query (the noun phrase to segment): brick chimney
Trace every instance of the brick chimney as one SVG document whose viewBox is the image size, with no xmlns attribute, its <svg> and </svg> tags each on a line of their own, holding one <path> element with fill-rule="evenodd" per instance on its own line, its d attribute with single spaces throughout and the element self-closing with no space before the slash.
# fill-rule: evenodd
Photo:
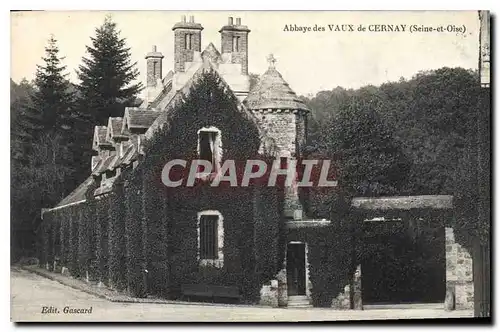
<svg viewBox="0 0 500 332">
<path fill-rule="evenodd" d="M 175 24 L 172 29 L 174 32 L 174 72 L 183 72 L 185 69 L 185 62 L 192 62 L 194 57 L 194 52 L 201 52 L 201 32 L 203 28 L 201 24 L 195 23 L 194 16 L 190 16 L 189 22 L 186 22 L 186 16 L 183 15 L 180 22 Z"/>
<path fill-rule="evenodd" d="M 156 86 L 157 82 L 162 79 L 162 61 L 164 57 L 162 53 L 157 51 L 155 44 L 150 52 L 144 57 L 147 61 L 147 74 L 146 87 L 151 87 Z"/>
<path fill-rule="evenodd" d="M 236 18 L 236 23 L 234 22 L 233 17 L 228 17 L 228 24 L 222 27 L 220 31 L 221 37 L 221 49 L 222 55 L 230 53 L 231 63 L 241 64 L 242 68 L 242 74 L 248 75 L 248 35 L 250 31 L 247 26 L 241 24 L 241 18 Z"/>
</svg>

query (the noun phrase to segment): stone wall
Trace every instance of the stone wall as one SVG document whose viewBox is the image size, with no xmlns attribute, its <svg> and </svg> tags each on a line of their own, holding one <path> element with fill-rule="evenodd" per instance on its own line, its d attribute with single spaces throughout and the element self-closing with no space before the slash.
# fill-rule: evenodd
<svg viewBox="0 0 500 332">
<path fill-rule="evenodd" d="M 194 61 L 194 52 L 200 52 L 201 48 L 201 30 L 196 30 L 184 29 L 180 28 L 175 30 L 174 37 L 174 66 L 175 72 L 181 72 L 185 70 L 185 63 Z M 191 49 L 185 49 L 185 39 L 186 34 L 191 34 Z"/>
<path fill-rule="evenodd" d="M 154 58 L 152 57 L 147 59 L 147 73 L 146 86 L 148 87 L 152 86 L 156 86 L 158 81 L 162 79 L 162 59 L 160 58 Z"/>
<path fill-rule="evenodd" d="M 241 64 L 241 73 L 247 76 L 248 72 L 248 32 L 242 31 L 223 30 L 221 33 L 221 53 L 231 53 L 231 63 L 237 64 Z M 239 49 L 237 52 L 233 52 L 232 48 L 233 40 L 233 36 L 239 37 Z"/>
<path fill-rule="evenodd" d="M 446 286 L 447 296 L 446 307 L 449 309 L 474 309 L 474 304 L 473 268 L 472 257 L 465 248 L 455 241 L 455 236 L 452 228 L 445 228 L 446 250 Z M 452 305 L 449 301 L 453 301 Z"/>
<path fill-rule="evenodd" d="M 278 281 L 276 280 L 271 280 L 269 284 L 267 284 L 263 285 L 260 291 L 260 300 L 259 304 L 261 305 L 268 306 L 276 308 L 279 306 L 278 289 Z"/>
<path fill-rule="evenodd" d="M 344 288 L 332 301 L 331 307 L 338 310 L 349 310 L 350 308 L 350 285 L 346 285 Z"/>
<path fill-rule="evenodd" d="M 307 125 L 307 115 L 303 113 L 297 113 L 296 116 L 296 150 L 300 152 L 302 151 L 306 144 L 307 140 L 307 135 L 306 131 Z"/>
<path fill-rule="evenodd" d="M 284 267 L 281 269 L 277 275 L 278 287 L 278 305 L 284 307 L 286 307 L 288 303 L 287 283 L 286 262 L 286 258 L 285 260 Z"/>
<path fill-rule="evenodd" d="M 267 133 L 271 138 L 275 140 L 276 145 L 281 156 L 290 157 L 296 153 L 296 128 L 297 122 L 296 115 L 289 110 L 269 110 L 258 110 L 254 111 L 258 123 Z"/>
<path fill-rule="evenodd" d="M 353 306 L 352 304 L 353 309 L 358 310 L 363 310 L 362 297 L 361 272 L 361 265 L 358 265 L 353 275 L 352 280 L 352 290 L 351 288 L 351 284 L 346 285 L 344 288 L 332 301 L 331 307 L 338 310 L 346 310 L 351 309 L 351 292 L 352 294 L 352 298 Z"/>
</svg>

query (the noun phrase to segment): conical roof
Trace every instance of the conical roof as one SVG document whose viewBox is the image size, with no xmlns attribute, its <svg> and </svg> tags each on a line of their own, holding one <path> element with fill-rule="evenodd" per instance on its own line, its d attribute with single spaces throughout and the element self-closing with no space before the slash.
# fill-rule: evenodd
<svg viewBox="0 0 500 332">
<path fill-rule="evenodd" d="M 267 71 L 260 77 L 259 81 L 250 92 L 244 102 L 249 109 L 285 109 L 309 111 L 309 109 L 304 103 L 289 86 L 289 84 L 285 81 L 281 75 L 276 69 L 272 63 Z"/>
</svg>

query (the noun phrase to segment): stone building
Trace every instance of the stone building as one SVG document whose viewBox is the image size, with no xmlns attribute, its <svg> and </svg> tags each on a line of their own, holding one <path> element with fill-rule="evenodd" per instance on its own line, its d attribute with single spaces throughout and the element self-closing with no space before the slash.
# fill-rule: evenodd
<svg viewBox="0 0 500 332">
<path fill-rule="evenodd" d="M 127 107 L 122 117 L 110 118 L 106 126 L 95 126 L 89 178 L 53 208 L 43 211 L 44 227 L 40 262 L 53 269 L 65 267 L 75 276 L 103 283 L 110 287 L 127 290 L 137 296 L 155 295 L 174 299 L 189 298 L 259 303 L 274 306 L 320 306 L 341 309 L 363 309 L 362 274 L 373 273 L 364 271 L 362 260 L 369 262 L 374 256 L 360 258 L 366 247 L 353 225 L 368 218 L 347 214 L 340 220 L 311 219 L 306 216 L 297 188 L 293 186 L 277 192 L 256 188 L 228 188 L 222 192 L 207 186 L 200 189 L 176 188 L 162 189 L 161 170 L 168 160 L 198 158 L 209 160 L 217 167 L 227 158 L 244 160 L 264 155 L 285 164 L 302 157 L 307 138 L 307 119 L 311 111 L 289 86 L 276 67 L 274 56 L 268 56 L 269 67 L 254 87 L 250 87 L 248 48 L 250 29 L 238 19 L 231 18 L 220 30 L 220 51 L 212 42 L 202 50 L 203 26 L 192 18 L 183 18 L 172 27 L 174 37 L 173 70 L 165 71 L 164 56 L 155 46 L 145 57 L 147 72 L 145 99 L 140 108 Z M 451 287 L 451 279 L 457 286 L 457 306 L 468 306 L 470 270 L 454 268 L 459 264 L 471 264 L 470 257 L 454 244 L 453 234 L 440 225 L 438 231 L 442 232 L 442 242 L 434 244 L 441 252 L 442 283 L 436 286 L 441 290 L 433 301 L 444 302 L 446 287 Z"/>
</svg>

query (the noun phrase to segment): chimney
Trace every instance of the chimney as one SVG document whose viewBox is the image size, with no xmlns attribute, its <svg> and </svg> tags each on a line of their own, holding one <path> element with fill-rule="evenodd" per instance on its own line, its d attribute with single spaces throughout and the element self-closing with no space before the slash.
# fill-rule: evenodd
<svg viewBox="0 0 500 332">
<path fill-rule="evenodd" d="M 156 86 L 158 79 L 162 79 L 162 59 L 164 58 L 163 54 L 157 51 L 156 45 L 152 45 L 152 51 L 147 54 L 145 58 L 147 61 L 147 82 L 146 87 L 152 87 Z"/>
<path fill-rule="evenodd" d="M 185 63 L 193 61 L 195 52 L 201 52 L 201 32 L 203 29 L 202 25 L 194 22 L 194 16 L 189 16 L 189 22 L 186 22 L 186 16 L 182 15 L 181 21 L 175 24 L 172 29 L 174 32 L 174 72 L 183 72 L 185 69 Z"/>
<path fill-rule="evenodd" d="M 228 21 L 228 25 L 222 27 L 219 32 L 221 35 L 221 54 L 230 53 L 231 63 L 237 64 L 241 64 L 241 73 L 248 76 L 248 35 L 250 31 L 247 26 L 241 24 L 241 18 L 236 18 L 236 25 L 233 24 L 233 17 L 229 17 Z"/>
</svg>

